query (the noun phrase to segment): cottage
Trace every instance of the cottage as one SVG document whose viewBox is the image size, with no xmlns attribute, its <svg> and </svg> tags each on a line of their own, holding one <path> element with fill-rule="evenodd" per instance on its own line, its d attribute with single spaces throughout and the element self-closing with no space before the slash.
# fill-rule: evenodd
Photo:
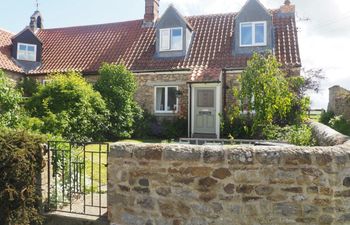
<svg viewBox="0 0 350 225">
<path fill-rule="evenodd" d="M 135 97 L 138 102 L 143 108 L 161 119 L 169 119 L 177 117 L 188 118 L 189 137 L 220 138 L 220 115 L 225 113 L 226 106 L 235 103 L 229 90 L 239 84 L 236 79 L 246 65 L 253 52 L 272 52 L 282 64 L 293 68 L 298 75 L 301 66 L 295 18 L 295 6 L 288 0 L 278 9 L 267 9 L 257 0 L 248 0 L 238 13 L 192 16 L 185 17 L 172 5 L 161 15 L 159 15 L 159 0 L 145 0 L 145 17 L 139 20 L 97 25 L 49 29 L 44 28 L 42 15 L 38 10 L 31 16 L 29 26 L 16 35 L 0 29 L 0 69 L 5 70 L 15 81 L 27 76 L 43 81 L 49 73 L 73 70 L 81 72 L 89 81 L 94 82 L 98 77 L 98 70 L 102 62 L 119 64 L 123 63 L 135 74 L 139 87 Z"/>
</svg>

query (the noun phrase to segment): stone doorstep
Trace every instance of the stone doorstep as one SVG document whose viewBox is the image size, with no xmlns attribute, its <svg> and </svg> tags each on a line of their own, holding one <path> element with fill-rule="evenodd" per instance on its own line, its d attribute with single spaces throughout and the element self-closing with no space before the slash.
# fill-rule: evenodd
<svg viewBox="0 0 350 225">
<path fill-rule="evenodd" d="M 62 212 L 52 212 L 48 213 L 44 213 L 45 221 L 44 225 L 95 225 L 108 225 L 110 224 L 106 217 L 91 216 L 89 215 L 74 214 Z"/>
</svg>

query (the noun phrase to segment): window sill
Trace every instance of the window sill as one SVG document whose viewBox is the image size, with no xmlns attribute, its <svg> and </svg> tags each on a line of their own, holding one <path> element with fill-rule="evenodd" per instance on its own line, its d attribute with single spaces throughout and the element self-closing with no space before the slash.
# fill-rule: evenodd
<svg viewBox="0 0 350 225">
<path fill-rule="evenodd" d="M 267 44 L 261 44 L 257 45 L 240 45 L 241 48 L 255 47 L 267 47 Z"/>
<path fill-rule="evenodd" d="M 170 50 L 160 50 L 158 51 L 163 53 L 164 52 L 170 52 L 183 51 L 183 49 L 172 49 Z"/>
<path fill-rule="evenodd" d="M 176 114 L 179 112 L 175 111 L 156 111 L 153 113 L 158 114 Z"/>
</svg>

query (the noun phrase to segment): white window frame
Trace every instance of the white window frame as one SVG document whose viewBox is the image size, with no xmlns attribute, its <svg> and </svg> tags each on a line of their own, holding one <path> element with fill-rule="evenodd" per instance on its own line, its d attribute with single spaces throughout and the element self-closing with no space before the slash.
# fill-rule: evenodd
<svg viewBox="0 0 350 225">
<path fill-rule="evenodd" d="M 257 21 L 253 22 L 244 22 L 240 23 L 240 32 L 239 36 L 240 40 L 240 47 L 253 47 L 266 46 L 267 44 L 267 22 L 265 21 Z M 242 44 L 242 27 L 245 25 L 251 25 L 252 27 L 252 44 Z M 258 24 L 264 24 L 264 42 L 262 43 L 256 43 L 255 36 L 255 25 Z"/>
<path fill-rule="evenodd" d="M 160 37 L 159 47 L 160 51 L 182 51 L 183 49 L 183 28 L 181 27 L 176 27 L 172 28 L 160 29 Z M 173 41 L 173 37 L 172 32 L 176 29 L 180 29 L 181 31 L 181 48 L 175 49 L 172 46 Z M 169 32 L 169 42 L 168 44 L 169 48 L 167 49 L 162 48 L 162 42 L 163 44 L 162 36 L 162 32 L 165 32 L 163 31 Z"/>
<path fill-rule="evenodd" d="M 155 113 L 167 113 L 169 114 L 174 113 L 178 113 L 179 107 L 179 100 L 176 96 L 176 110 L 167 110 L 168 102 L 168 88 L 176 88 L 176 91 L 180 90 L 178 86 L 155 86 L 154 89 L 154 109 Z M 165 88 L 165 102 L 164 111 L 160 110 L 157 110 L 157 88 Z"/>
<path fill-rule="evenodd" d="M 37 59 L 37 45 L 32 44 L 24 43 L 19 42 L 17 45 L 17 60 L 28 61 L 30 61 L 35 62 Z M 27 58 L 25 59 L 20 59 L 19 56 L 19 52 L 23 50 L 20 50 L 20 46 L 22 45 L 26 46 L 26 50 L 27 48 L 26 52 L 28 52 L 28 47 L 34 47 L 34 59 L 32 60 Z"/>
</svg>

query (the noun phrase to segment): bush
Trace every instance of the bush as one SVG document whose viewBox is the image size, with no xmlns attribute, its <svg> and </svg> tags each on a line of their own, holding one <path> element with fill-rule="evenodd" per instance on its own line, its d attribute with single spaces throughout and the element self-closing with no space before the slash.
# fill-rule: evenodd
<svg viewBox="0 0 350 225">
<path fill-rule="evenodd" d="M 37 119 L 31 119 L 28 123 L 33 123 L 43 133 L 49 133 L 53 135 L 61 136 L 67 140 L 76 141 L 84 141 L 99 140 L 103 139 L 102 135 L 103 131 L 109 128 L 109 124 L 107 120 L 108 116 L 108 111 L 105 103 L 101 96 L 98 92 L 94 91 L 92 85 L 88 84 L 80 74 L 74 72 L 70 72 L 66 74 L 57 74 L 49 76 L 50 82 L 43 86 L 39 87 L 38 92 L 27 102 L 27 108 L 32 117 L 40 119 L 44 123 L 40 123 Z"/>
<path fill-rule="evenodd" d="M 335 114 L 332 112 L 328 112 L 324 111 L 323 113 L 322 111 L 319 121 L 320 122 L 326 125 L 329 125 L 330 120 L 335 117 Z"/>
<path fill-rule="evenodd" d="M 32 135 L 24 131 L 2 130 L 0 132 L 0 213 L 0 224 L 7 225 L 11 224 L 20 225 L 37 225 L 42 224 L 43 218 L 39 214 L 41 202 L 41 197 L 38 192 L 40 188 L 36 179 L 41 174 L 43 159 L 40 144 L 45 142 L 42 136 Z"/>
<path fill-rule="evenodd" d="M 244 115 L 240 115 L 240 116 L 232 121 L 228 119 L 222 120 L 221 129 L 221 133 L 224 138 L 246 139 L 248 139 L 259 138 L 259 134 L 257 132 L 253 132 L 252 128 L 253 126 L 253 121 L 249 118 Z"/>
<path fill-rule="evenodd" d="M 34 94 L 38 92 L 40 86 L 41 86 L 40 82 L 33 78 L 29 77 L 24 77 L 17 85 L 17 89 L 21 90 L 22 91 L 24 96 L 26 97 L 30 97 L 34 95 Z"/>
<path fill-rule="evenodd" d="M 305 125 L 297 125 L 281 127 L 274 125 L 270 125 L 264 128 L 263 133 L 265 139 L 270 140 L 275 140 L 284 142 L 288 142 L 288 143 L 300 146 L 310 146 L 315 145 L 315 141 L 313 137 L 311 128 L 307 125 L 303 124 Z"/>
<path fill-rule="evenodd" d="M 100 77 L 94 87 L 102 96 L 105 101 L 110 112 L 109 119 L 111 125 L 110 129 L 106 133 L 107 137 L 110 139 L 130 138 L 133 132 L 133 128 L 135 123 L 135 120 L 140 119 L 142 111 L 134 100 L 134 95 L 137 87 L 134 74 L 127 70 L 125 66 L 121 65 L 103 64 L 99 71 Z"/>
<path fill-rule="evenodd" d="M 329 126 L 336 130 L 337 131 L 343 134 L 350 136 L 350 122 L 346 120 L 343 116 L 335 116 L 329 120 Z"/>
<path fill-rule="evenodd" d="M 156 138 L 157 139 L 176 139 L 180 138 L 187 137 L 188 121 L 185 119 L 179 118 L 175 118 L 172 120 L 159 120 L 153 115 L 145 111 L 141 119 L 137 120 L 134 127 L 135 133 L 134 131 L 133 138 L 149 139 L 148 138 L 152 139 Z"/>
<path fill-rule="evenodd" d="M 10 80 L 4 72 L 0 70 L 0 127 L 4 127 L 13 128 L 18 126 L 21 120 L 24 115 L 24 111 L 21 105 L 22 100 L 22 96 L 21 92 L 15 89 L 15 83 Z"/>
</svg>

